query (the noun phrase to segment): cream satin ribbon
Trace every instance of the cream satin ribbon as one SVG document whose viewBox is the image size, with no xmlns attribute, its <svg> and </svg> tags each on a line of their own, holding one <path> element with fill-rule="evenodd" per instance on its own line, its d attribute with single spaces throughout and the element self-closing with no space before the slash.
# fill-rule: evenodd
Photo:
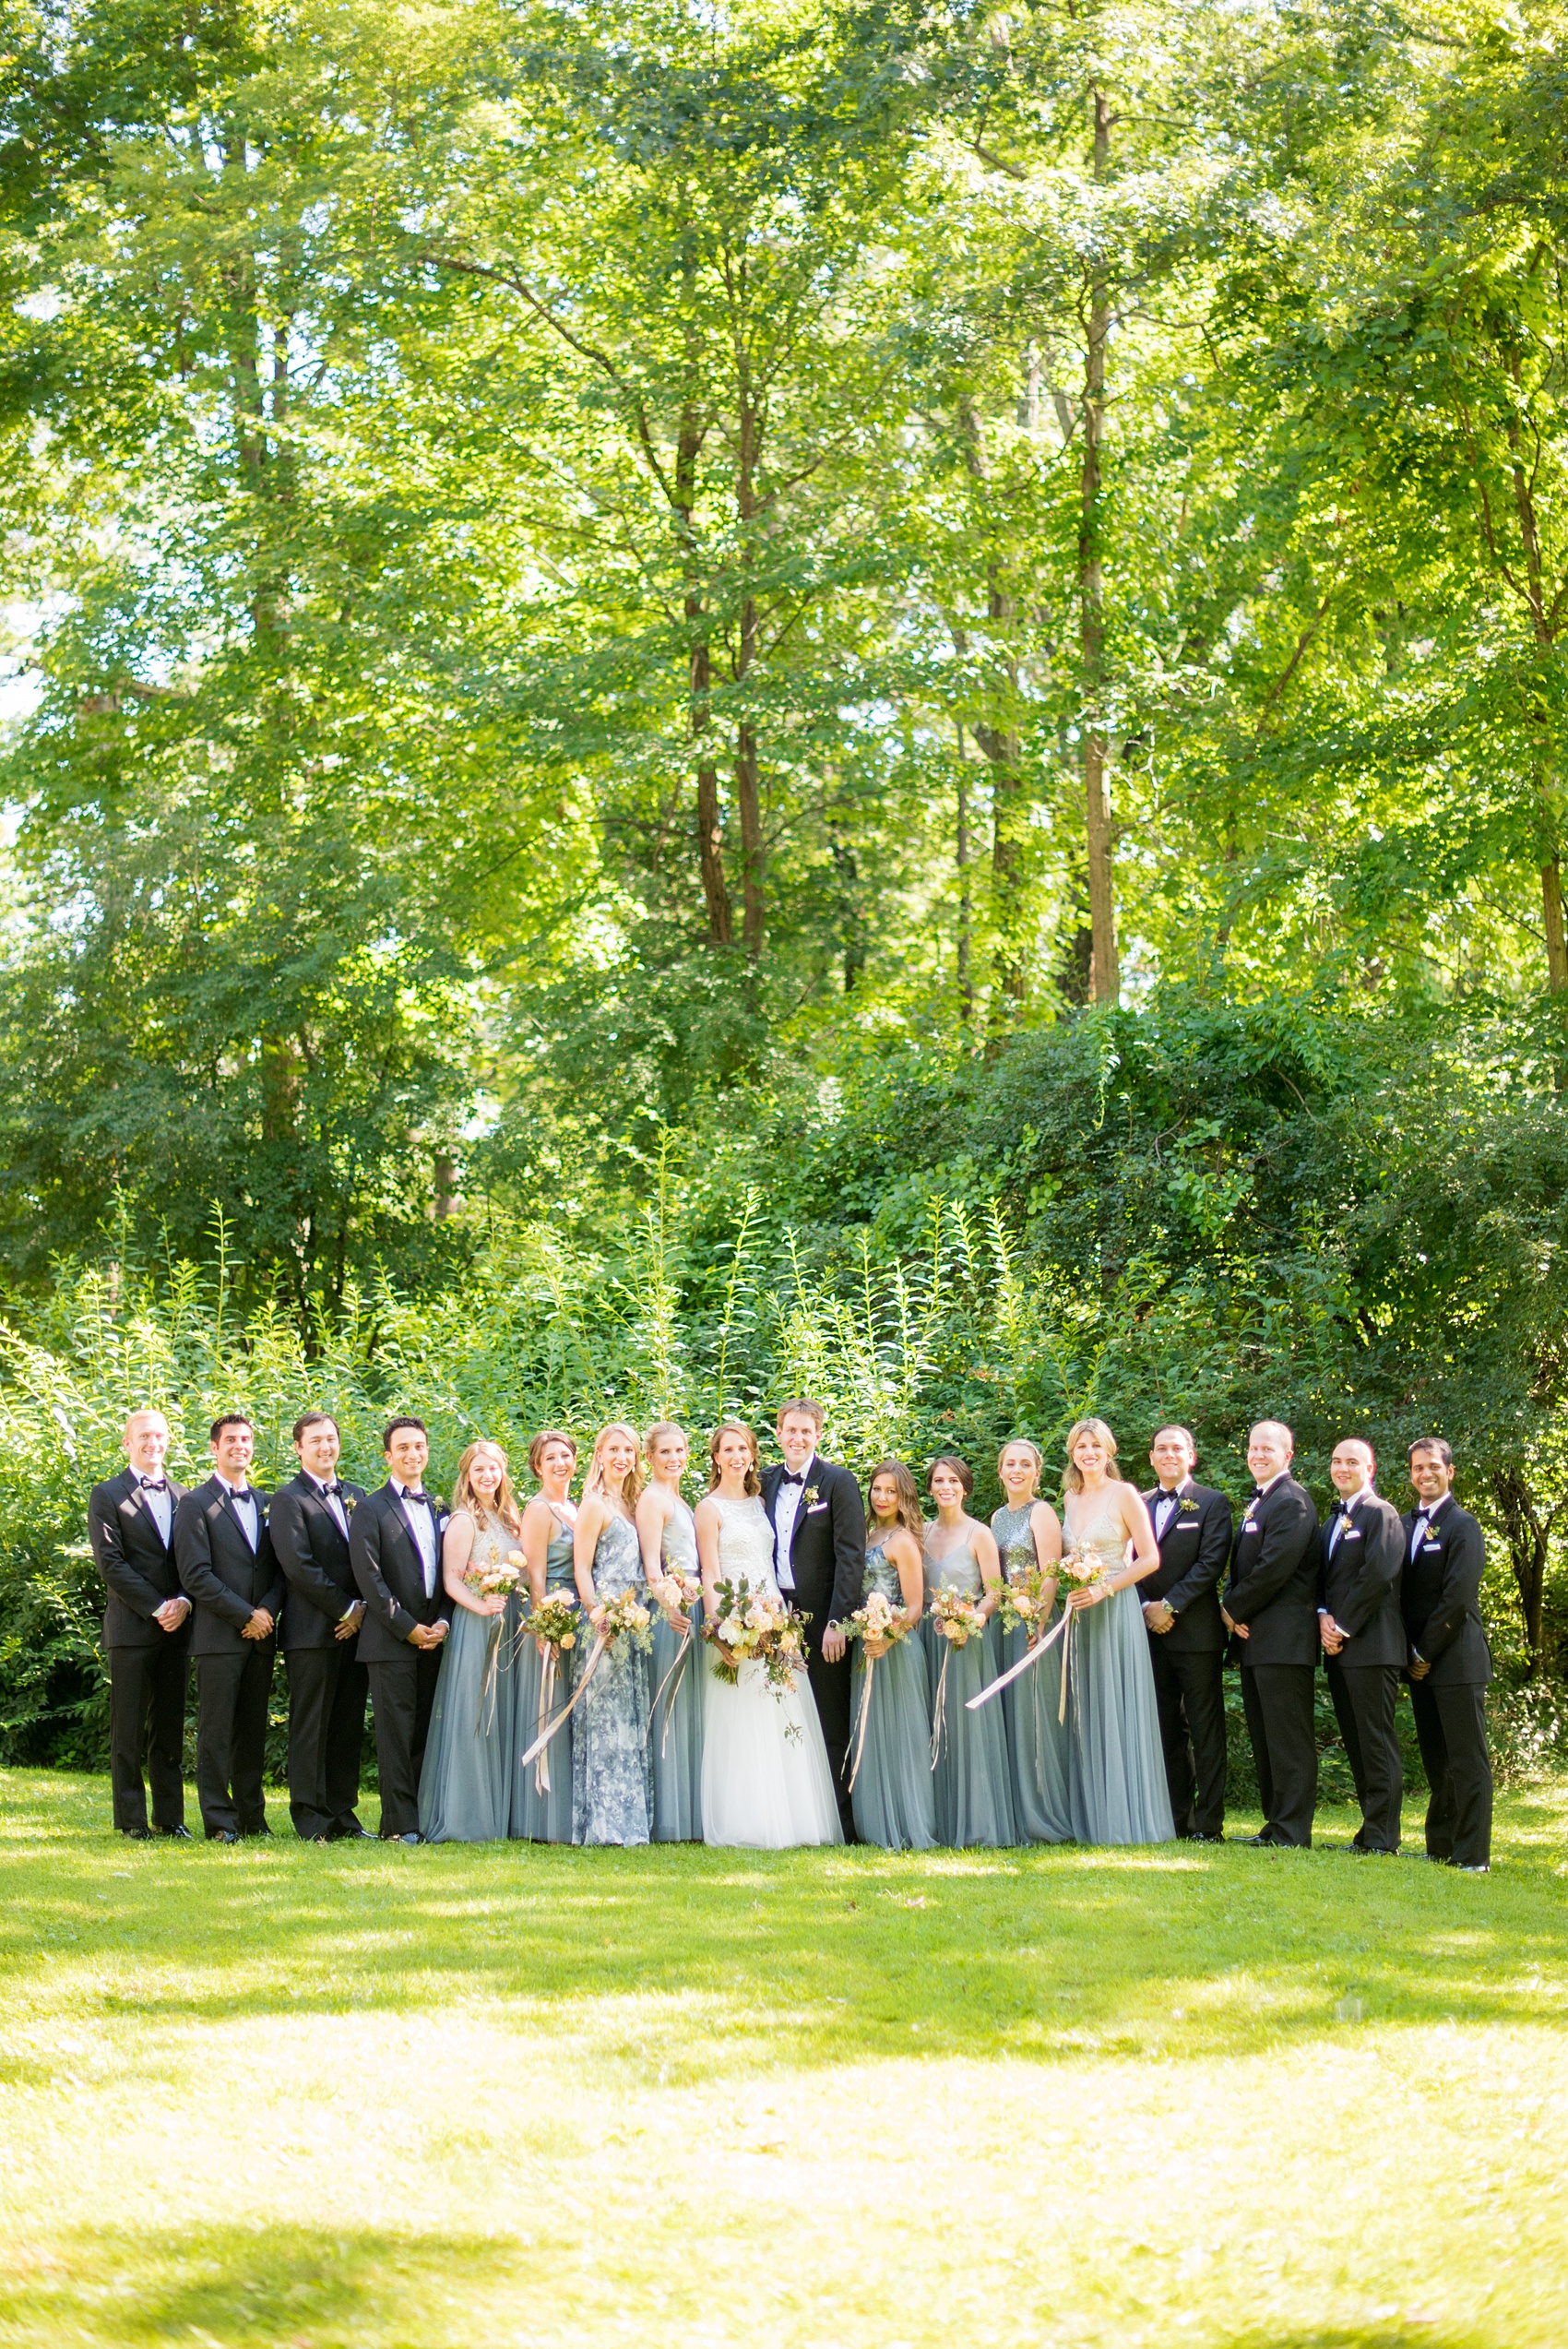
<svg viewBox="0 0 1568 2349">
<path fill-rule="evenodd" d="M 519 1767 L 525 1768 L 542 1752 L 569 1717 L 585 1692 L 586 1688 L 609 1644 L 602 1635 L 599 1634 L 586 1662 L 584 1670 L 572 1697 L 555 1718 L 541 1732 L 521 1756 Z"/>
<path fill-rule="evenodd" d="M 1070 1633 L 1073 1617 L 1077 1610 L 1066 1609 L 1055 1628 L 1037 1645 L 1027 1650 L 1025 1655 L 974 1697 L 967 1700 L 967 1710 L 977 1710 L 1038 1663 L 1045 1653 L 1060 1639 L 1064 1640 L 1063 1665 L 1063 1691 L 1058 1721 L 1064 1719 L 1070 1651 Z"/>
<path fill-rule="evenodd" d="M 671 1688 L 670 1704 L 666 1713 L 660 1746 L 660 1760 L 665 1758 L 670 1731 L 674 1712 L 675 1699 L 692 1652 L 693 1628 L 690 1625 L 682 1636 L 677 1656 L 660 1684 L 652 1701 L 643 1740 L 645 1747 L 651 1734 L 652 1722 L 666 1690 Z"/>
</svg>

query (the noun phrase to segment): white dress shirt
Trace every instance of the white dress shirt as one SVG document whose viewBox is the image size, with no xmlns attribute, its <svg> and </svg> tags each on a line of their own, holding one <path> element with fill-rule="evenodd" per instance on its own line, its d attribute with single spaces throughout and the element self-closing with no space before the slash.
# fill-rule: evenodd
<svg viewBox="0 0 1568 2349">
<path fill-rule="evenodd" d="M 1176 1487 L 1161 1491 L 1155 1500 L 1151 1516 L 1157 1543 L 1163 1540 L 1166 1530 L 1182 1497 L 1191 1490 L 1191 1476 L 1183 1478 Z"/>
<path fill-rule="evenodd" d="M 1443 1509 L 1453 1496 L 1450 1492 L 1431 1505 L 1423 1505 L 1414 1525 L 1408 1547 L 1408 1563 L 1413 1560 L 1418 1550 Z"/>
<path fill-rule="evenodd" d="M 792 1473 L 786 1469 L 786 1476 L 777 1491 L 775 1501 L 776 1551 L 776 1580 L 781 1592 L 792 1592 L 795 1586 L 790 1559 L 790 1553 L 795 1525 L 805 1487 L 812 1483 L 816 1465 L 815 1453 L 803 1468 L 800 1484 L 789 1481 Z"/>
<path fill-rule="evenodd" d="M 170 1547 L 172 1532 L 172 1501 L 165 1478 L 162 1490 L 149 1489 L 151 1480 L 141 1477 L 138 1471 L 138 1480 L 142 1492 L 143 1506 L 157 1527 L 165 1548 Z"/>
<path fill-rule="evenodd" d="M 434 1513 L 422 1491 L 419 1499 L 410 1501 L 408 1496 L 417 1488 L 408 1487 L 393 1475 L 389 1480 L 398 1496 L 403 1514 L 421 1556 L 425 1597 L 430 1598 L 434 1592 L 436 1570 L 436 1548 Z"/>
<path fill-rule="evenodd" d="M 321 1481 L 312 1476 L 311 1480 L 320 1496 L 331 1510 L 345 1538 L 349 1539 L 349 1526 L 339 1490 L 329 1491 Z"/>
<path fill-rule="evenodd" d="M 217 1480 L 228 1494 L 244 1533 L 254 1554 L 258 1545 L 258 1512 L 255 1494 L 250 1486 L 237 1487 L 218 1473 Z"/>
<path fill-rule="evenodd" d="M 1369 1478 L 1357 1492 L 1347 1499 L 1341 1496 L 1341 1506 L 1329 1535 L 1328 1555 L 1333 1557 L 1350 1514 L 1372 1491 L 1372 1485 Z"/>
</svg>

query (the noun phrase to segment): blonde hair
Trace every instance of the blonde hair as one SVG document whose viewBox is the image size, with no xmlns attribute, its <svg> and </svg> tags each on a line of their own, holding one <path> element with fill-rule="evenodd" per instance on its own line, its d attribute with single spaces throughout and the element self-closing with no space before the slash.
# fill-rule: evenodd
<svg viewBox="0 0 1568 2349">
<path fill-rule="evenodd" d="M 670 1420 L 661 1420 L 648 1429 L 643 1439 L 643 1450 L 651 1473 L 652 1455 L 657 1445 L 667 1437 L 675 1437 L 690 1449 L 689 1440 L 684 1430 L 679 1424 Z"/>
<path fill-rule="evenodd" d="M 885 1476 L 893 1481 L 897 1496 L 894 1523 L 911 1534 L 918 1544 L 922 1544 L 927 1528 L 921 1508 L 920 1494 L 912 1472 L 901 1461 L 889 1457 L 880 1461 L 872 1471 L 867 1485 L 866 1532 L 869 1535 L 885 1521 L 878 1518 L 871 1500 L 872 1491 L 879 1478 Z"/>
<path fill-rule="evenodd" d="M 1025 1449 L 1030 1453 L 1035 1462 L 1035 1482 L 1037 1489 L 1044 1466 L 1044 1455 L 1039 1447 L 1029 1438 L 1023 1437 L 1015 1437 L 1003 1445 L 997 1456 L 996 1472 L 1000 1479 L 1003 1462 L 1008 1451 L 1015 1449 Z"/>
<path fill-rule="evenodd" d="M 745 1423 L 735 1420 L 725 1420 L 714 1429 L 708 1442 L 709 1472 L 708 1489 L 710 1493 L 718 1488 L 722 1477 L 718 1457 L 719 1444 L 728 1433 L 737 1433 L 742 1437 L 750 1449 L 750 1464 L 743 1481 L 743 1489 L 748 1496 L 757 1496 L 761 1490 L 758 1442 L 754 1431 Z"/>
<path fill-rule="evenodd" d="M 578 1455 L 578 1447 L 575 1438 L 567 1432 L 559 1428 L 546 1428 L 537 1433 L 530 1442 L 527 1457 L 529 1473 L 539 1478 L 543 1451 L 552 1442 L 564 1443 L 570 1450 L 575 1467 Z"/>
<path fill-rule="evenodd" d="M 466 1509 L 481 1523 L 493 1513 L 512 1534 L 521 1535 L 521 1520 L 508 1472 L 508 1461 L 504 1447 L 491 1439 L 476 1439 L 466 1448 L 458 1462 L 450 1502 L 452 1513 Z M 502 1473 L 493 1506 L 476 1492 L 469 1476 L 472 1464 L 481 1452 L 491 1454 L 499 1461 Z"/>
<path fill-rule="evenodd" d="M 596 1437 L 583 1487 L 583 1500 L 606 1493 L 601 1461 L 603 1449 L 609 1439 L 619 1434 L 628 1439 L 633 1447 L 633 1461 L 621 1487 L 621 1497 L 628 1508 L 634 1507 L 642 1491 L 645 1480 L 642 1469 L 641 1441 L 636 1430 L 626 1422 L 613 1422 L 604 1425 Z"/>
<path fill-rule="evenodd" d="M 1097 1417 L 1085 1417 L 1074 1423 L 1066 1439 L 1066 1462 L 1063 1475 L 1063 1491 L 1077 1492 L 1083 1487 L 1082 1474 L 1073 1457 L 1076 1443 L 1087 1435 L 1093 1436 L 1104 1446 L 1108 1456 L 1108 1471 L 1113 1479 L 1118 1449 L 1112 1431 L 1104 1421 Z"/>
</svg>

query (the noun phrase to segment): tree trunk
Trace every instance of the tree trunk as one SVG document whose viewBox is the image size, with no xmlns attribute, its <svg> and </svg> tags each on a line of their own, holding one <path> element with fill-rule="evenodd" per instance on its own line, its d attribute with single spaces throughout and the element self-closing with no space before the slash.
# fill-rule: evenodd
<svg viewBox="0 0 1568 2349">
<path fill-rule="evenodd" d="M 1001 654 L 1001 689 L 996 707 L 974 720 L 971 730 L 992 771 L 992 900 L 997 941 L 997 1008 L 1006 1002 L 1021 1003 L 1027 988 L 1026 960 L 1020 932 L 1024 917 L 1019 827 L 1022 795 L 1021 735 L 1016 722 L 1017 664 L 1009 650 Z M 961 410 L 966 462 L 972 478 L 990 487 L 990 465 L 981 422 L 972 401 L 966 398 Z M 1012 629 L 1016 616 L 1016 600 L 1006 589 L 994 557 L 986 561 L 987 606 L 993 635 Z"/>
<path fill-rule="evenodd" d="M 1503 1526 L 1522 1609 L 1530 1677 L 1538 1677 L 1544 1669 L 1543 1640 L 1544 1590 L 1549 1544 L 1550 1517 L 1544 1520 L 1523 1473 L 1514 1466 L 1495 1471 L 1491 1480 Z"/>
<path fill-rule="evenodd" d="M 683 609 L 688 631 L 689 731 L 696 769 L 696 818 L 700 875 L 707 913 L 709 945 L 727 948 L 732 941 L 732 915 L 722 855 L 722 826 L 717 767 L 708 743 L 711 726 L 711 650 L 705 625 L 706 614 L 696 566 L 695 518 L 697 464 L 705 435 L 690 408 L 683 414 L 677 446 L 674 509 L 686 578 Z"/>
<path fill-rule="evenodd" d="M 956 954 L 956 969 L 960 1009 L 966 1024 L 973 1019 L 974 995 L 971 975 L 972 901 L 969 874 L 968 807 L 964 730 L 961 722 L 957 725 L 958 769 L 956 805 L 956 856 L 959 880 L 959 915 Z"/>
<path fill-rule="evenodd" d="M 749 961 L 760 960 L 765 927 L 765 855 L 762 829 L 758 753 L 754 729 L 744 721 L 738 729 L 734 768 L 735 786 L 741 824 L 742 871 L 742 940 Z"/>
<path fill-rule="evenodd" d="M 1106 350 L 1111 322 L 1110 280 L 1101 272 L 1090 280 L 1083 415 L 1079 541 L 1080 662 L 1084 711 L 1082 754 L 1094 1000 L 1115 1002 L 1120 992 L 1113 864 L 1113 825 L 1108 735 L 1104 721 L 1105 650 L 1101 454 L 1105 417 Z M 1094 177 L 1102 182 L 1108 173 L 1111 116 L 1107 93 L 1094 89 Z"/>
<path fill-rule="evenodd" d="M 1541 869 L 1541 880 L 1549 985 L 1553 995 L 1568 991 L 1568 944 L 1565 940 L 1560 859 L 1553 855 Z"/>
</svg>

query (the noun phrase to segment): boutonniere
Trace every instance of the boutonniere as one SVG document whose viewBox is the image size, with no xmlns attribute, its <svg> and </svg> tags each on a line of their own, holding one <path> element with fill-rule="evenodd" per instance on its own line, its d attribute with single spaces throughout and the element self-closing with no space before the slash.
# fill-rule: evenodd
<svg viewBox="0 0 1568 2349">
<path fill-rule="evenodd" d="M 802 1495 L 802 1505 L 808 1508 L 816 1503 L 819 1494 L 819 1487 L 814 1484 L 804 1487 Z"/>
<path fill-rule="evenodd" d="M 346 1492 L 340 1492 L 338 1496 L 344 1510 L 345 1516 L 350 1518 L 357 1505 L 356 1498 Z"/>
<path fill-rule="evenodd" d="M 1179 1501 L 1179 1514 L 1192 1513 L 1195 1515 L 1199 1513 L 1199 1506 L 1194 1498 L 1184 1497 Z"/>
</svg>

